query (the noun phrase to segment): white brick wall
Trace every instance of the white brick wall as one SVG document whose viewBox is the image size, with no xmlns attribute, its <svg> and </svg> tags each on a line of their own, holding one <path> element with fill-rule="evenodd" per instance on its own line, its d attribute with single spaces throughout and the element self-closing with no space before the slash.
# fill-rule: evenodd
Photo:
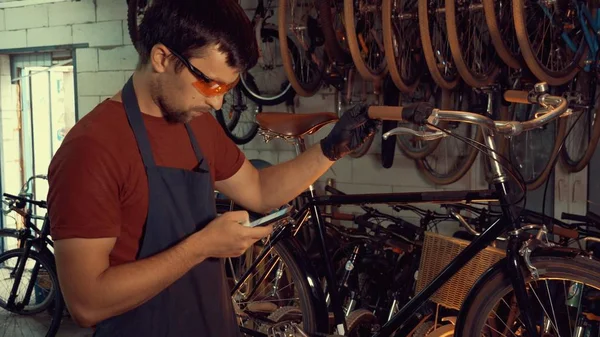
<svg viewBox="0 0 600 337">
<path fill-rule="evenodd" d="M 74 43 L 88 43 L 90 47 L 105 46 L 118 46 L 123 45 L 122 21 L 105 21 L 107 22 L 102 22 L 86 24 L 79 24 L 73 25 L 73 39 Z"/>
<path fill-rule="evenodd" d="M 119 0 L 97 0 L 96 17 L 96 21 L 100 22 L 103 21 L 126 20 L 127 16 L 125 1 Z"/>
<path fill-rule="evenodd" d="M 138 59 L 138 54 L 133 45 L 124 46 L 107 49 L 98 49 L 98 62 L 99 60 L 98 68 L 100 71 L 111 70 L 128 70 L 135 69 Z"/>
<path fill-rule="evenodd" d="M 72 26 L 58 26 L 54 27 L 50 27 L 27 29 L 27 47 L 33 47 L 46 46 L 50 44 L 57 45 L 68 45 L 73 43 L 72 30 Z"/>
<path fill-rule="evenodd" d="M 96 21 L 96 12 L 94 4 L 92 1 L 80 1 L 78 2 L 69 2 L 57 3 L 49 6 L 49 26 L 69 25 L 88 23 L 92 23 Z"/>
<path fill-rule="evenodd" d="M 5 9 L 5 20 L 6 30 L 14 30 L 30 28 L 47 27 L 49 23 L 48 9 L 48 5 L 38 5 L 34 6 L 30 6 Z"/>
<path fill-rule="evenodd" d="M 22 48 L 27 46 L 27 37 L 26 30 L 17 30 L 15 31 L 4 31 L 0 32 L 0 49 Z"/>
<path fill-rule="evenodd" d="M 5 10 L 0 10 L 0 30 L 5 30 Z"/>
</svg>

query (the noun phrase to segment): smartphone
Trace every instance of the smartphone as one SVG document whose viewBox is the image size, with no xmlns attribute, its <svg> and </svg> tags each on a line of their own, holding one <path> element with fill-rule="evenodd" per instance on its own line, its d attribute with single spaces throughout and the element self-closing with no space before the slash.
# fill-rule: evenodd
<svg viewBox="0 0 600 337">
<path fill-rule="evenodd" d="M 247 227 L 266 226 L 280 220 L 284 218 L 289 214 L 293 207 L 291 206 L 287 206 L 283 208 L 264 217 L 258 219 L 252 222 Z"/>
</svg>

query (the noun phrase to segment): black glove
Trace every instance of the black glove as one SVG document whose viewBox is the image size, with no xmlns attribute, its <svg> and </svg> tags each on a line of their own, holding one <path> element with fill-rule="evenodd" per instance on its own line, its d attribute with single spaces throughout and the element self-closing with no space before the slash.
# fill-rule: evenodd
<svg viewBox="0 0 600 337">
<path fill-rule="evenodd" d="M 371 137 L 373 137 L 380 122 L 368 118 L 368 104 L 359 103 L 348 110 L 342 115 L 329 134 L 324 138 L 320 142 L 323 154 L 332 161 L 336 161 L 359 147 L 363 144 Z"/>
</svg>

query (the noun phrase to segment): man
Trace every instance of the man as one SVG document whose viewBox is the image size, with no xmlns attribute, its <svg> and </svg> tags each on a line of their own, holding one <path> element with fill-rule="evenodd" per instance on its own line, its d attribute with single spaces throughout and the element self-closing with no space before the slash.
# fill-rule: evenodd
<svg viewBox="0 0 600 337">
<path fill-rule="evenodd" d="M 48 199 L 59 279 L 67 306 L 74 320 L 82 326 L 95 327 L 95 336 L 215 336 L 235 336 L 239 334 L 225 278 L 223 258 L 240 256 L 246 249 L 272 231 L 272 227 L 250 228 L 241 225 L 249 219 L 246 211 L 230 212 L 216 218 L 213 190 L 217 189 L 248 210 L 266 212 L 291 200 L 326 171 L 334 161 L 360 145 L 375 132 L 375 123 L 367 118 L 364 107 L 359 107 L 343 115 L 327 137 L 292 161 L 257 171 L 224 133 L 208 111 L 221 108 L 224 93 L 236 84 L 240 73 L 256 64 L 257 50 L 249 20 L 235 0 L 169 0 L 156 2 L 147 11 L 139 28 L 140 65 L 121 92 L 100 104 L 71 129 L 53 160 L 49 170 L 50 189 Z"/>
</svg>

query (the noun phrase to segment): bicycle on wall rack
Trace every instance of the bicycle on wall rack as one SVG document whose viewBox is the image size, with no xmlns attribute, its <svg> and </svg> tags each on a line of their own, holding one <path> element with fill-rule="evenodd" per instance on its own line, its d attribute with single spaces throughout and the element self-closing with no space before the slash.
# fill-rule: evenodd
<svg viewBox="0 0 600 337">
<path fill-rule="evenodd" d="M 234 286 L 232 292 L 241 330 L 246 336 L 285 335 L 324 335 L 331 334 L 357 336 L 357 331 L 348 331 L 336 286 L 336 282 L 331 266 L 324 237 L 325 229 L 320 207 L 376 203 L 402 204 L 407 203 L 449 203 L 498 201 L 503 215 L 465 247 L 386 322 L 371 325 L 368 336 L 406 336 L 414 329 L 420 308 L 437 294 L 452 278 L 478 271 L 486 271 L 466 289 L 454 330 L 456 336 L 506 335 L 539 336 L 571 335 L 569 332 L 584 330 L 599 309 L 594 304 L 600 289 L 600 263 L 584 251 L 566 247 L 554 248 L 546 238 L 548 231 L 544 225 L 538 225 L 535 237 L 526 233 L 527 228 L 520 224 L 516 205 L 525 198 L 525 189 L 521 182 L 522 195 L 516 194 L 509 178 L 517 175 L 497 152 L 494 134 L 510 136 L 541 126 L 567 113 L 567 102 L 564 98 L 547 94 L 546 84 L 537 84 L 535 92 L 506 91 L 506 101 L 540 104 L 541 108 L 534 119 L 526 121 L 493 121 L 489 117 L 464 111 L 439 110 L 423 103 L 402 107 L 371 106 L 369 113 L 372 118 L 401 121 L 429 126 L 434 129 L 443 122 L 476 123 L 483 131 L 485 145 L 469 142 L 487 155 L 494 190 L 474 191 L 456 191 L 316 196 L 313 185 L 309 188 L 310 196 L 305 204 L 292 215 L 289 221 L 279 224 L 271 236 L 263 242 L 264 248 Z M 274 113 L 260 113 L 256 118 L 266 139 L 281 138 L 295 143 L 298 153 L 304 149 L 304 136 L 338 119 L 334 114 L 293 115 Z M 322 263 L 326 265 L 326 285 L 322 284 L 294 236 L 309 220 L 316 225 L 321 248 Z M 269 298 L 261 298 L 260 304 L 270 299 L 277 303 L 276 310 L 268 316 L 238 290 L 256 276 L 259 286 L 266 282 L 274 283 L 268 288 L 282 290 Z M 384 136 L 406 133 L 431 140 L 453 135 L 442 129 L 434 132 L 398 128 L 387 132 Z M 425 233 L 424 249 L 429 246 L 439 254 L 438 244 L 443 244 L 445 239 Z M 507 236 L 505 249 L 492 249 L 488 246 L 502 234 Z M 567 289 L 577 294 L 576 300 L 567 296 Z M 274 278 L 258 273 L 276 271 Z M 329 311 L 333 312 L 333 329 L 329 317 Z"/>
</svg>

